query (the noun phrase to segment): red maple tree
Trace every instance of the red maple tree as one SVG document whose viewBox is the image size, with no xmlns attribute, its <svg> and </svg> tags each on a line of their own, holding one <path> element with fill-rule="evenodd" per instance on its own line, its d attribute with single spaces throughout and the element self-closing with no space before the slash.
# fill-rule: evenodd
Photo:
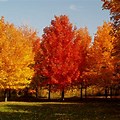
<svg viewBox="0 0 120 120">
<path fill-rule="evenodd" d="M 38 62 L 36 66 L 37 68 L 38 74 L 41 74 L 47 78 L 44 83 L 48 84 L 50 89 L 52 85 L 56 85 L 58 89 L 60 89 L 62 92 L 62 100 L 64 97 L 64 89 L 72 83 L 72 81 L 76 80 L 80 73 L 78 69 L 78 60 L 76 55 L 75 57 L 74 46 L 74 34 L 75 30 L 72 25 L 69 21 L 68 17 L 64 15 L 58 16 L 60 17 L 55 16 L 55 20 L 52 20 L 50 26 L 45 28 L 44 31 L 44 33 L 42 37 L 41 48 L 40 57 Z M 50 91 L 49 93 L 49 99 L 50 97 Z"/>
</svg>

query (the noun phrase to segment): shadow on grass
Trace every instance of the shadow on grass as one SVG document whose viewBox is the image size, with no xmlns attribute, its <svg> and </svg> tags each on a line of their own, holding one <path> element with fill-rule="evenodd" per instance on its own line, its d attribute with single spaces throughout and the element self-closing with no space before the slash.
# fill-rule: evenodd
<svg viewBox="0 0 120 120">
<path fill-rule="evenodd" d="M 43 97 L 39 98 L 34 97 L 30 96 L 26 97 L 23 96 L 21 97 L 10 98 L 10 100 L 8 97 L 8 101 L 24 102 L 74 102 L 72 103 L 77 102 L 81 102 L 79 103 L 84 102 L 119 102 L 120 100 L 120 95 L 119 98 L 107 98 L 107 100 L 104 96 L 100 97 L 102 96 L 89 97 L 89 96 L 86 98 L 82 98 L 81 100 L 81 98 L 76 96 L 63 99 L 65 100 L 63 101 L 60 99 L 48 99 Z M 2 99 L 1 97 L 0 101 L 4 101 L 3 97 Z"/>
<path fill-rule="evenodd" d="M 8 102 L 10 103 L 5 103 L 2 107 L 3 109 L 0 108 L 0 120 L 119 120 L 120 116 L 120 102 L 112 102 L 114 103 L 108 102 L 110 103 L 102 102 L 103 103 L 99 102 L 79 103 L 73 103 L 49 102 L 50 103 L 46 102 L 42 103 L 41 102 L 35 103 L 36 102 L 30 103 L 20 102 L 14 103 Z M 1 108 L 1 104 L 0 106 Z"/>
</svg>

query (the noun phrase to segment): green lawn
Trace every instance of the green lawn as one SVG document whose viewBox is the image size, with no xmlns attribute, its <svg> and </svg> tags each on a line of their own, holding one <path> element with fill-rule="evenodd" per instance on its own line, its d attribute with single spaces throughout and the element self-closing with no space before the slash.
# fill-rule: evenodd
<svg viewBox="0 0 120 120">
<path fill-rule="evenodd" d="M 0 102 L 0 120 L 120 120 L 120 102 L 99 102 L 95 101 L 97 102 L 85 102 L 77 103 L 55 102 L 16 102 Z"/>
</svg>

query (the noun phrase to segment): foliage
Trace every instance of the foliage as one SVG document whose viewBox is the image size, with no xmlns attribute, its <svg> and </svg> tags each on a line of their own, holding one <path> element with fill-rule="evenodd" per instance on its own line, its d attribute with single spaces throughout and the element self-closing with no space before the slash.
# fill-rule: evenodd
<svg viewBox="0 0 120 120">
<path fill-rule="evenodd" d="M 115 68 L 116 74 L 115 72 L 116 76 L 115 74 L 116 79 L 120 80 L 119 79 L 119 75 L 120 77 L 119 70 L 120 56 L 120 46 L 119 48 L 120 44 L 120 0 L 102 0 L 103 2 L 103 7 L 104 9 L 108 9 L 109 10 L 112 17 L 111 18 L 113 21 L 114 27 L 111 35 L 115 37 L 114 44 L 113 42 L 114 49 L 113 53 L 115 64 Z"/>
<path fill-rule="evenodd" d="M 113 82 L 114 65 L 113 57 L 112 55 L 113 47 L 114 37 L 111 36 L 110 33 L 112 29 L 112 27 L 111 23 L 108 23 L 104 22 L 103 26 L 98 27 L 98 30 L 95 36 L 93 45 L 92 46 L 89 50 L 89 52 L 87 56 L 88 58 L 87 57 L 88 62 L 87 60 L 88 66 L 86 74 L 85 72 L 86 77 L 88 74 L 88 79 L 90 79 L 90 84 L 96 84 L 97 86 L 101 86 L 105 87 L 106 86 L 110 86 Z"/>
<path fill-rule="evenodd" d="M 7 22 L 7 23 L 5 22 L 3 16 L 0 20 L 0 87 L 5 89 L 8 88 L 16 89 L 18 88 L 22 88 L 29 84 L 31 79 L 34 72 L 32 68 L 31 69 L 31 64 L 35 63 L 34 62 L 34 55 L 32 49 L 32 42 L 33 38 L 30 38 L 31 34 L 30 33 L 28 37 L 25 33 L 24 33 L 22 29 L 18 28 L 17 29 L 14 25 Z"/>
<path fill-rule="evenodd" d="M 87 63 L 86 59 L 87 60 L 86 58 L 88 53 L 89 47 L 90 49 L 91 41 L 91 36 L 89 34 L 87 27 L 83 28 L 81 28 L 75 31 L 75 34 L 74 47 L 75 50 L 74 55 L 76 55 L 75 57 L 79 58 L 78 59 L 77 63 L 78 61 L 78 66 L 80 73 L 80 75 L 78 79 L 77 83 L 83 83 L 83 81 L 85 78 L 83 75 L 83 71 L 84 73 L 87 66 L 86 62 Z"/>
<path fill-rule="evenodd" d="M 77 78 L 79 75 L 78 66 L 77 62 L 78 60 L 77 56 L 74 56 L 74 48 L 73 44 L 74 40 L 74 30 L 71 23 L 70 24 L 69 20 L 67 16 L 61 16 L 59 17 L 55 16 L 55 20 L 52 20 L 50 26 L 45 28 L 41 44 L 41 53 L 38 64 L 37 63 L 36 68 L 38 68 L 39 73 L 47 77 L 47 79 L 46 83 L 49 84 L 57 84 L 59 87 L 60 88 L 64 89 L 67 85 L 72 83 L 73 80 L 77 80 Z"/>
<path fill-rule="evenodd" d="M 114 43 L 115 54 L 118 58 L 119 60 L 120 54 L 120 50 L 119 45 L 120 47 L 120 40 L 119 42 L 120 36 L 120 1 L 118 0 L 102 0 L 103 2 L 103 8 L 106 9 L 110 10 L 110 13 L 112 17 L 110 18 L 113 20 L 114 28 L 113 27 L 114 31 L 112 33 L 112 37 L 114 35 L 116 39 Z"/>
<path fill-rule="evenodd" d="M 110 10 L 110 13 L 112 17 L 111 18 L 113 21 L 116 27 L 120 27 L 120 0 L 101 0 L 105 3 L 103 3 L 103 8 L 106 9 Z"/>
<path fill-rule="evenodd" d="M 57 91 L 71 88 L 75 86 L 79 86 L 86 87 L 90 85 L 95 85 L 103 88 L 118 84 L 120 76 L 119 71 L 120 70 L 119 65 L 120 61 L 119 60 L 120 55 L 119 48 L 119 31 L 120 33 L 119 26 L 119 20 L 114 16 L 118 16 L 118 14 L 114 14 L 112 13 L 116 12 L 116 8 L 113 7 L 118 5 L 115 3 L 120 1 L 115 0 L 111 1 L 104 0 L 104 4 L 103 7 L 111 10 L 111 12 L 113 15 L 114 25 L 119 27 L 115 28 L 112 23 L 108 23 L 104 22 L 102 26 L 99 26 L 97 32 L 94 37 L 94 41 L 91 45 L 91 37 L 89 34 L 87 27 L 78 29 L 74 27 L 72 23 L 70 23 L 69 19 L 66 15 L 56 16 L 51 22 L 50 26 L 45 27 L 41 40 L 37 35 L 36 31 L 32 30 L 27 26 L 20 27 L 18 28 L 14 26 L 14 25 L 4 21 L 4 16 L 0 20 L 0 88 L 5 89 L 9 88 L 14 89 L 22 88 L 27 86 L 31 83 L 32 88 L 35 88 L 37 92 L 39 86 L 49 85 L 49 93 L 52 87 L 54 91 L 59 90 Z"/>
</svg>

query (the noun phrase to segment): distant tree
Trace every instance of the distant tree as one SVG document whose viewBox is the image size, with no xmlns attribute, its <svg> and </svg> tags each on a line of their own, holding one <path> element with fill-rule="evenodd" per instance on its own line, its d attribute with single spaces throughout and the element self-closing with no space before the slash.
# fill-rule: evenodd
<svg viewBox="0 0 120 120">
<path fill-rule="evenodd" d="M 40 87 L 42 87 L 42 82 L 44 81 L 44 77 L 43 77 L 41 73 L 40 75 L 40 68 L 38 66 L 39 63 L 42 57 L 43 56 L 39 56 L 41 55 L 40 51 L 41 53 L 40 41 L 41 43 L 40 38 L 36 39 L 33 43 L 33 52 L 35 53 L 34 58 L 35 64 L 33 65 L 34 67 L 34 73 L 33 78 L 30 85 L 32 88 L 36 90 L 36 98 L 38 98 L 38 92 Z"/>
<path fill-rule="evenodd" d="M 85 73 L 86 65 L 87 65 L 86 62 L 87 62 L 86 59 L 87 61 L 86 57 L 88 53 L 89 47 L 90 49 L 91 41 L 91 36 L 89 35 L 87 27 L 85 28 L 81 28 L 77 30 L 76 30 L 75 34 L 74 47 L 75 51 L 74 55 L 77 55 L 75 56 L 78 60 L 78 64 L 80 73 L 79 79 L 78 77 L 77 85 L 79 85 L 81 89 L 80 94 L 81 92 L 81 99 L 82 97 L 82 91 L 83 87 L 85 88 L 86 81 L 83 75 L 84 71 Z"/>
</svg>

